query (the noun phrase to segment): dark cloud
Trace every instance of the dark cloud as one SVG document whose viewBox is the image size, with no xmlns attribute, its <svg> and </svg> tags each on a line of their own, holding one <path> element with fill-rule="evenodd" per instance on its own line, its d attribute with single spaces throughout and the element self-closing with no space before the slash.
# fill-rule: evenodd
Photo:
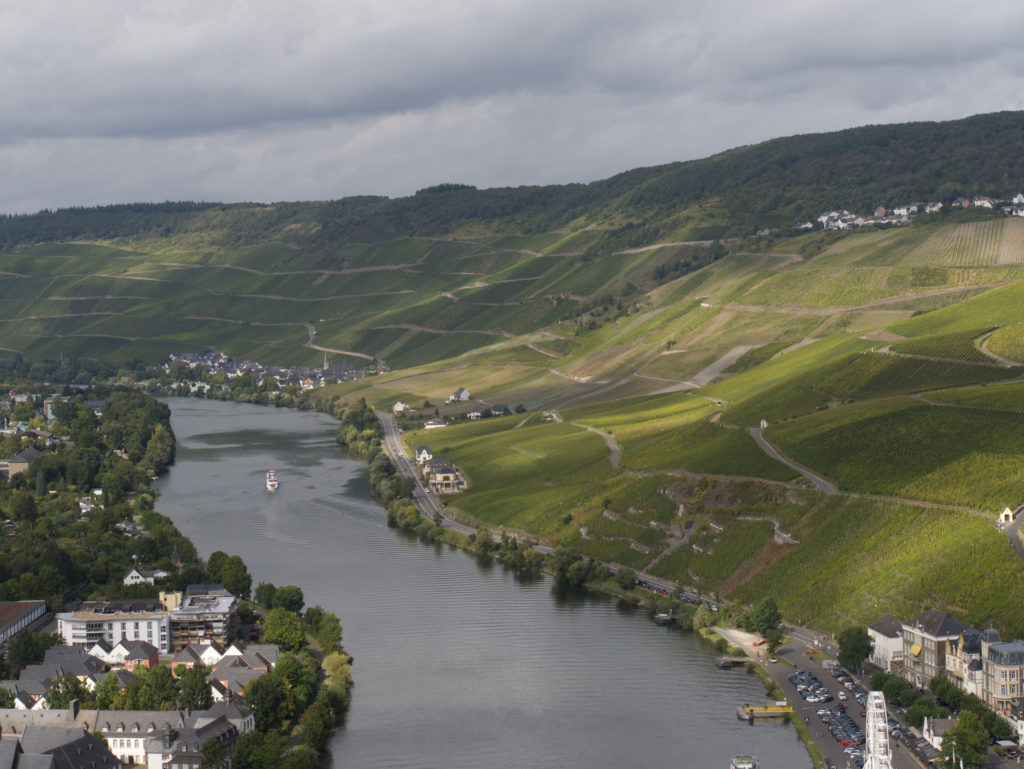
<svg viewBox="0 0 1024 769">
<path fill-rule="evenodd" d="M 19 0 L 0 9 L 0 171 L 5 179 L 0 211 L 134 200 L 195 199 L 248 200 L 315 199 L 365 193 L 400 195 L 439 181 L 457 180 L 485 186 L 587 181 L 638 166 L 691 158 L 770 137 L 882 122 L 956 118 L 980 112 L 1020 108 L 1024 55 L 1014 36 L 1024 25 L 1024 6 L 1000 0 L 977 8 L 937 7 L 923 2 L 859 5 L 788 0 L 765 4 L 731 2 L 481 1 L 456 0 L 328 3 L 321 0 L 140 3 L 100 0 L 84 4 Z"/>
</svg>

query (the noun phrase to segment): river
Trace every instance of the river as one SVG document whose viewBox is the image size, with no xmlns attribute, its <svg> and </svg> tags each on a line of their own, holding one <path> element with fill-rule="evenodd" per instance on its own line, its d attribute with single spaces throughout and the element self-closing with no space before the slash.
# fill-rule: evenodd
<svg viewBox="0 0 1024 769">
<path fill-rule="evenodd" d="M 440 545 L 424 543 L 386 527 L 384 510 L 369 498 L 364 463 L 343 457 L 334 440 L 335 420 L 321 414 L 205 400 L 169 399 L 178 444 L 176 462 L 158 482 L 158 510 L 169 516 L 205 557 L 217 549 L 242 556 L 255 580 L 302 587 L 307 605 L 319 604 L 342 618 L 345 648 L 354 656 L 355 689 L 350 715 L 331 741 L 333 767 L 352 769 L 407 767 L 446 769 L 562 767 L 724 769 L 735 754 L 755 753 L 764 769 L 803 769 L 811 764 L 789 724 L 751 726 L 735 719 L 737 704 L 764 702 L 763 684 L 747 672 L 715 669 L 715 649 L 692 634 L 658 627 L 642 612 L 605 597 L 563 592 L 547 577 L 522 579 L 495 563 Z M 276 469 L 282 483 L 277 493 L 265 491 L 264 474 Z"/>
</svg>

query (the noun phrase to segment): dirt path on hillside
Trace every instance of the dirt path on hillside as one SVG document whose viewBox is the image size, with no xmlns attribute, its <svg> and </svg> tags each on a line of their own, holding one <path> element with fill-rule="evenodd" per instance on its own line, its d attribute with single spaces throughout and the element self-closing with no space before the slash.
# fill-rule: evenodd
<svg viewBox="0 0 1024 769">
<path fill-rule="evenodd" d="M 448 330 L 431 328 L 422 326 L 415 324 L 389 324 L 387 325 L 375 326 L 374 329 L 401 329 L 441 335 L 454 334 L 478 334 L 496 336 L 507 338 L 514 338 L 515 334 L 502 330 L 483 330 L 461 329 Z"/>
<path fill-rule="evenodd" d="M 763 428 L 749 428 L 749 432 L 761 449 L 770 457 L 786 465 L 808 479 L 821 491 L 827 494 L 834 495 L 838 493 L 834 485 L 812 471 L 790 459 L 784 455 L 763 437 Z"/>
</svg>

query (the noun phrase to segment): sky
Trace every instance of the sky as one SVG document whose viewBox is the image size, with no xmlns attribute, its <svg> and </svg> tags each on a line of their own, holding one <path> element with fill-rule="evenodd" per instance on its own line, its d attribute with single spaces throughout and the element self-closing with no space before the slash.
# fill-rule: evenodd
<svg viewBox="0 0 1024 769">
<path fill-rule="evenodd" d="M 976 5 L 945 0 L 853 3 L 822 0 L 735 1 L 671 0 L 268 0 L 6 0 L 0 10 L 0 213 L 26 213 L 48 208 L 166 200 L 244 201 L 325 200 L 360 194 L 402 196 L 447 181 L 490 187 L 594 181 L 637 167 L 698 158 L 775 137 L 883 123 L 955 119 L 981 113 L 1024 109 L 1024 2 L 995 0 Z"/>
</svg>

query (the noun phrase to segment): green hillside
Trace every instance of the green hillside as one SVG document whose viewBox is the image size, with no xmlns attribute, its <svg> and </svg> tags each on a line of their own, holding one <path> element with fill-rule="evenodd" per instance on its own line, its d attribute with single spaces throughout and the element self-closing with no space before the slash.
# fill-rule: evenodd
<svg viewBox="0 0 1024 769">
<path fill-rule="evenodd" d="M 214 350 L 279 365 L 384 360 L 394 371 L 317 390 L 313 401 L 365 399 L 382 410 L 403 399 L 432 417 L 435 406 L 454 423 L 443 431 L 407 429 L 408 446 L 426 442 L 461 467 L 471 485 L 448 506 L 466 518 L 559 544 L 699 590 L 749 602 L 770 589 L 788 615 L 827 628 L 935 605 L 1020 635 L 1024 614 L 996 594 L 1024 571 L 991 521 L 1003 505 L 1024 505 L 1024 218 L 982 208 L 920 216 L 908 226 L 797 233 L 791 224 L 836 207 L 869 214 L 875 207 L 981 193 L 1005 199 L 1024 189 L 1024 113 L 1001 113 L 947 123 L 882 126 L 774 140 L 701 160 L 632 171 L 590 185 L 488 190 L 446 184 L 402 199 L 367 197 L 317 203 L 124 205 L 0 218 L 0 354 L 35 361 L 97 357 L 121 365 L 162 362 L 170 352 Z M 525 413 L 477 421 L 460 419 L 470 408 L 523 404 Z M 461 385 L 475 396 L 469 404 L 439 406 Z M 978 564 L 943 580 L 943 563 Z M 759 443 L 760 426 L 781 460 Z M 802 470 L 833 484 L 818 489 Z"/>
</svg>

